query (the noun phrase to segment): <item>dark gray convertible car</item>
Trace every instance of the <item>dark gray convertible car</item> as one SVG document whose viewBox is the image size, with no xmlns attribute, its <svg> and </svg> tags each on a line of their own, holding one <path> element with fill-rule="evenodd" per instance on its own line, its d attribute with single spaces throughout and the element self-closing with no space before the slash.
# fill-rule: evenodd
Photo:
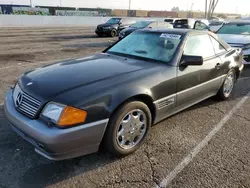
<svg viewBox="0 0 250 188">
<path fill-rule="evenodd" d="M 84 58 L 61 62 L 40 68 L 24 73 L 19 79 L 17 84 L 5 94 L 5 114 L 15 131 L 35 147 L 35 151 L 49 159 L 58 160 L 71 158 L 95 152 L 101 147 L 105 147 L 109 151 L 118 156 L 127 155 L 137 150 L 143 142 L 151 126 L 162 120 L 203 100 L 215 95 L 219 98 L 225 100 L 230 96 L 237 79 L 243 69 L 242 58 L 242 50 L 231 47 L 211 33 L 202 31 L 170 29 L 162 30 L 151 30 L 137 31 L 113 45 L 100 54 Z"/>
</svg>

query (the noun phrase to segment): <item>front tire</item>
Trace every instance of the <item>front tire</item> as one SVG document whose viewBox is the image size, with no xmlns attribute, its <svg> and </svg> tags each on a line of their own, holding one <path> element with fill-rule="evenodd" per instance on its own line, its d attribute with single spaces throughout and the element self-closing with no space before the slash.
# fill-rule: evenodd
<svg viewBox="0 0 250 188">
<path fill-rule="evenodd" d="M 112 38 L 113 37 L 115 37 L 119 34 L 118 33 L 116 29 L 112 29 L 110 34 Z"/>
<path fill-rule="evenodd" d="M 150 111 L 146 104 L 138 101 L 133 101 L 135 102 L 130 102 L 123 105 L 114 113 L 110 119 L 105 135 L 104 140 L 104 144 L 108 151 L 113 154 L 117 156 L 125 156 L 130 154 L 136 151 L 140 147 L 144 140 L 151 126 L 152 119 Z"/>
<path fill-rule="evenodd" d="M 231 95 L 236 82 L 236 74 L 234 69 L 231 69 L 228 73 L 220 89 L 217 94 L 217 97 L 222 100 L 224 100 L 228 99 Z"/>
</svg>

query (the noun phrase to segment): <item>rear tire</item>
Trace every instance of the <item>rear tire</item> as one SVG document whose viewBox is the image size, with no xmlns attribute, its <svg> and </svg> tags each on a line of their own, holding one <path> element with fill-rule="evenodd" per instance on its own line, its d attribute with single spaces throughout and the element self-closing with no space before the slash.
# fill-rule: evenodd
<svg viewBox="0 0 250 188">
<path fill-rule="evenodd" d="M 136 151 L 140 147 L 144 140 L 151 126 L 152 119 L 150 111 L 146 104 L 138 101 L 134 101 L 132 102 L 126 103 L 119 108 L 111 117 L 104 137 L 104 145 L 107 150 L 111 153 L 117 156 L 125 156 L 130 154 Z"/>
<path fill-rule="evenodd" d="M 228 73 L 220 89 L 217 94 L 217 98 L 221 100 L 227 100 L 231 95 L 235 85 L 236 81 L 236 73 L 234 69 L 231 69 Z"/>
</svg>

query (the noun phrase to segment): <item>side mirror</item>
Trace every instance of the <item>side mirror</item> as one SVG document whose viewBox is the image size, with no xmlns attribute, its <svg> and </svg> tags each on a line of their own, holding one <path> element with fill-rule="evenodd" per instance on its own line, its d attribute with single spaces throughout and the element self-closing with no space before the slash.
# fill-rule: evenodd
<svg viewBox="0 0 250 188">
<path fill-rule="evenodd" d="M 198 66 L 203 65 L 203 60 L 202 56 L 193 56 L 183 55 L 181 61 L 180 66 L 190 66 L 188 65 Z"/>
</svg>

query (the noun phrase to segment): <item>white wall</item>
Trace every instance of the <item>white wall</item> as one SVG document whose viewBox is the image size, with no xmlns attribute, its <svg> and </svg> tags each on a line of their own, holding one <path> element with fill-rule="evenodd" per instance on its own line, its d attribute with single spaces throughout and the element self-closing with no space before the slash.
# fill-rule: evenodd
<svg viewBox="0 0 250 188">
<path fill-rule="evenodd" d="M 0 15 L 0 27 L 50 27 L 71 26 L 95 26 L 98 24 L 106 22 L 111 17 L 91 17 L 71 16 L 51 16 L 21 15 Z M 165 19 L 163 18 L 133 18 L 136 20 L 148 19 L 152 19 L 162 21 Z"/>
</svg>

